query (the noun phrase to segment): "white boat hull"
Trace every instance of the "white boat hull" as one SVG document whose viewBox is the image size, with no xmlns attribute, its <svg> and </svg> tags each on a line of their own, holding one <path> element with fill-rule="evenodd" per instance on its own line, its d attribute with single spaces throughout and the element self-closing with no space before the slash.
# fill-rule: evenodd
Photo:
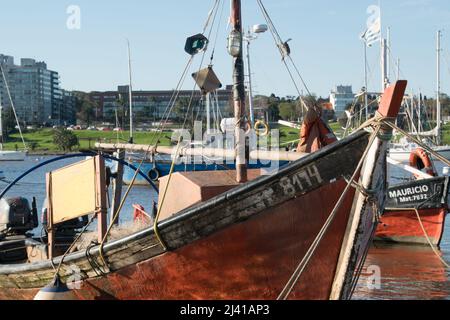
<svg viewBox="0 0 450 320">
<path fill-rule="evenodd" d="M 409 163 L 410 155 L 413 150 L 405 149 L 390 149 L 389 152 L 389 157 L 394 160 L 403 163 Z M 450 147 L 440 147 L 432 149 L 437 152 L 447 159 L 450 160 Z M 432 160 L 436 162 L 439 162 L 439 160 L 433 157 Z"/>
<path fill-rule="evenodd" d="M 0 161 L 24 161 L 26 157 L 26 152 L 16 151 L 0 151 Z"/>
</svg>

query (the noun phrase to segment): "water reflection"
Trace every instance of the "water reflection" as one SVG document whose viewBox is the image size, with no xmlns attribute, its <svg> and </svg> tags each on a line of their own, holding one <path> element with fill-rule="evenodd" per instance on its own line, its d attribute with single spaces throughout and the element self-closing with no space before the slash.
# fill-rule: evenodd
<svg viewBox="0 0 450 320">
<path fill-rule="evenodd" d="M 375 244 L 372 248 L 367 259 L 364 270 L 353 299 L 414 300 L 443 299 L 450 299 L 450 273 L 430 248 L 425 246 L 415 246 L 387 245 Z M 379 267 L 381 275 L 380 287 L 376 288 L 376 283 L 373 273 L 367 271 L 371 271 L 373 266 Z M 443 256 L 448 260 L 448 254 Z"/>
</svg>

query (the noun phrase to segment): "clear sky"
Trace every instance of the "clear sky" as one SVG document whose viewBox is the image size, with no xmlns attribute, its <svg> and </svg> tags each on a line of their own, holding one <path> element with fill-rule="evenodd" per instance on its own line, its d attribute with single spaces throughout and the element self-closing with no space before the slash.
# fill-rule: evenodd
<svg viewBox="0 0 450 320">
<path fill-rule="evenodd" d="M 46 61 L 49 68 L 60 73 L 63 88 L 71 90 L 114 90 L 116 86 L 128 82 L 126 37 L 131 41 L 134 84 L 135 89 L 152 90 L 174 88 L 188 58 L 183 49 L 186 36 L 200 32 L 214 0 L 130 0 L 124 1 L 108 0 L 43 0 L 37 1 L 27 0 L 1 1 L 0 14 L 0 53 L 14 56 L 18 63 L 20 58 L 27 57 Z M 369 5 L 377 4 L 379 0 L 265 0 L 264 2 L 282 37 L 291 39 L 292 55 L 299 66 L 308 85 L 314 93 L 325 97 L 336 84 L 351 84 L 357 92 L 363 85 L 363 46 L 359 36 L 365 29 L 368 16 L 366 10 Z M 448 0 L 381 0 L 383 28 L 391 27 L 392 49 L 391 60 L 401 59 L 402 78 L 410 80 L 409 90 L 420 90 L 429 95 L 434 94 L 436 85 L 435 50 L 436 31 L 443 28 L 443 62 L 442 67 L 443 91 L 450 92 L 450 4 Z M 297 95 L 283 67 L 272 38 L 268 32 L 253 43 L 252 51 L 255 91 L 262 94 Z M 215 69 L 224 85 L 231 82 L 231 61 L 226 51 L 226 25 L 229 13 L 229 0 L 226 3 L 216 51 Z M 379 70 L 379 44 L 369 49 L 370 79 L 369 90 L 379 90 L 381 85 Z M 255 0 L 243 0 L 244 25 L 248 26 L 264 22 Z M 69 16 L 66 11 L 70 5 L 77 5 L 81 10 L 80 30 L 68 30 L 66 23 Z M 192 89 L 192 79 L 188 79 L 185 88 Z"/>
</svg>

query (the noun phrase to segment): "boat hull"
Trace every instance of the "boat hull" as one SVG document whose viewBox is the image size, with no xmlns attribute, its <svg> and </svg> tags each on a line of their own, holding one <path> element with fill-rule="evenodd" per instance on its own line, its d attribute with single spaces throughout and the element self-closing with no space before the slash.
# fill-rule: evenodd
<svg viewBox="0 0 450 320">
<path fill-rule="evenodd" d="M 389 152 L 389 157 L 394 160 L 403 163 L 408 164 L 410 160 L 410 156 L 414 149 L 408 148 L 404 149 L 390 149 Z M 439 147 L 434 149 L 434 150 L 447 159 L 450 160 L 450 147 Z M 432 156 L 433 157 L 431 159 L 435 162 L 439 162 L 441 161 Z"/>
<path fill-rule="evenodd" d="M 262 177 L 181 212 L 159 224 L 159 232 L 167 247 L 163 247 L 152 229 L 106 244 L 103 255 L 107 263 L 107 267 L 102 264 L 98 246 L 88 252 L 82 251 L 66 256 L 60 275 L 66 281 L 73 279 L 75 269 L 82 280 L 80 289 L 73 292 L 80 299 L 245 299 L 251 300 L 264 299 L 272 300 L 278 297 L 333 210 L 347 184 L 346 179 L 353 175 L 367 146 L 369 133 L 360 133 L 287 166 L 274 175 Z M 376 223 L 374 209 L 375 203 L 368 205 L 351 187 L 330 226 L 289 297 L 291 299 L 315 299 L 320 300 L 349 298 L 358 265 L 364 261 Z M 39 289 L 48 284 L 54 276 L 54 271 L 49 260 L 41 263 L 28 265 L 0 266 L 0 299 L 31 299 Z M 379 165 L 374 172 L 372 187 L 383 187 L 385 167 L 384 149 L 375 155 Z M 336 277 L 337 269 L 343 274 L 342 278 Z M 382 207 L 385 203 L 377 201 L 377 206 Z M 335 290 L 336 283 L 340 288 Z"/>
<path fill-rule="evenodd" d="M 379 241 L 417 245 L 430 245 L 425 235 L 418 219 L 415 211 L 392 211 L 384 214 L 378 227 L 375 240 Z M 425 230 L 433 245 L 437 247 L 439 246 L 444 232 L 445 220 L 447 213 L 447 209 L 443 208 L 439 208 L 435 209 L 419 210 L 420 217 Z"/>
<path fill-rule="evenodd" d="M 172 252 L 159 256 L 110 274 L 106 277 L 89 280 L 83 283 L 81 289 L 74 291 L 78 299 L 163 300 L 181 299 L 186 300 L 208 299 L 219 300 L 276 300 L 327 218 L 346 185 L 345 181 L 340 181 L 321 188 L 303 197 L 288 202 L 276 209 L 268 210 L 256 218 L 240 224 Z M 345 202 L 301 279 L 291 295 L 291 299 L 316 299 L 325 300 L 329 298 L 335 271 L 354 195 L 354 191 L 346 197 Z M 7 289 L 0 292 L 0 298 L 31 299 L 38 291 Z M 320 202 L 321 204 L 319 211 L 316 204 Z"/>
<path fill-rule="evenodd" d="M 129 162 L 136 168 L 140 166 L 140 171 L 147 175 L 151 179 L 157 181 L 156 177 L 160 178 L 169 175 L 171 169 L 172 163 L 166 161 L 156 162 L 156 164 L 152 162 L 143 162 L 130 160 Z M 173 172 L 195 172 L 216 171 L 235 170 L 236 167 L 234 163 L 223 165 L 225 164 L 205 163 L 197 163 L 199 164 L 189 163 L 186 164 L 182 163 L 174 166 Z M 248 165 L 248 169 L 261 169 L 270 171 L 279 169 L 280 167 L 285 166 L 288 162 L 275 162 L 268 165 L 264 165 L 260 163 Z M 132 182 L 135 175 L 135 171 L 129 167 L 124 168 L 123 180 L 124 184 L 128 185 Z M 141 176 L 139 174 L 135 179 L 134 185 L 143 186 L 148 186 L 149 182 Z M 156 176 L 154 169 L 156 169 L 158 173 Z"/>
<path fill-rule="evenodd" d="M 24 161 L 26 157 L 27 154 L 25 152 L 17 151 L 0 151 L 0 162 L 3 161 Z"/>
<path fill-rule="evenodd" d="M 439 246 L 444 232 L 445 220 L 448 210 L 448 198 L 449 178 L 441 177 L 411 182 L 403 184 L 393 187 L 388 190 L 388 197 L 387 208 L 382 217 L 376 235 L 375 241 L 409 244 L 429 245 L 427 235 L 434 246 Z"/>
</svg>

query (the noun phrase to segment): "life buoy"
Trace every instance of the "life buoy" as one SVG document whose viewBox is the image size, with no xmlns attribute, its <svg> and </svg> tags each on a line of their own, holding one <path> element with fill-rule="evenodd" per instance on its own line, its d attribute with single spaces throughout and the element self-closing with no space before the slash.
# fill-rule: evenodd
<svg viewBox="0 0 450 320">
<path fill-rule="evenodd" d="M 158 181 L 160 177 L 160 173 L 158 169 L 155 167 L 153 167 L 147 174 L 148 178 L 154 182 L 156 182 Z"/>
<path fill-rule="evenodd" d="M 422 171 L 423 169 L 429 175 L 433 176 L 434 177 L 437 175 L 434 169 L 433 163 L 430 158 L 427 152 L 421 148 L 419 148 L 410 153 L 410 166 Z M 416 178 L 418 178 L 417 174 L 416 176 L 415 174 Z"/>
<path fill-rule="evenodd" d="M 262 120 L 260 120 L 256 122 L 254 128 L 258 136 L 262 136 L 264 137 L 269 135 L 270 129 L 269 125 L 264 121 Z M 260 129 L 264 128 L 263 129 L 263 130 Z"/>
</svg>

